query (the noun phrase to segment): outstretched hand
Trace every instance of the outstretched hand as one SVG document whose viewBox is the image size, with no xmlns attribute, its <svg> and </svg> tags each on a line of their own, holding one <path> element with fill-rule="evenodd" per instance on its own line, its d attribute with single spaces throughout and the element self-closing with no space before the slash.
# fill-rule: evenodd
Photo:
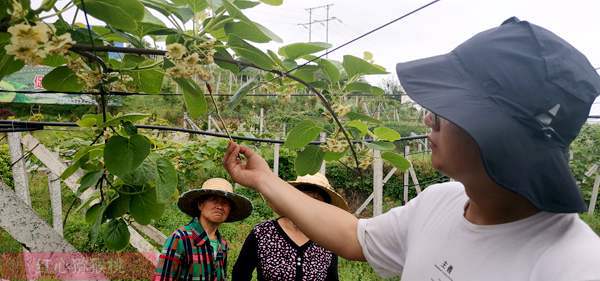
<svg viewBox="0 0 600 281">
<path fill-rule="evenodd" d="M 267 163 L 262 157 L 247 147 L 239 145 L 234 142 L 230 142 L 224 157 L 223 163 L 226 170 L 234 181 L 242 185 L 256 189 L 258 187 L 260 180 L 272 175 L 272 172 Z M 244 160 L 240 160 L 239 154 L 243 154 L 246 159 Z"/>
</svg>

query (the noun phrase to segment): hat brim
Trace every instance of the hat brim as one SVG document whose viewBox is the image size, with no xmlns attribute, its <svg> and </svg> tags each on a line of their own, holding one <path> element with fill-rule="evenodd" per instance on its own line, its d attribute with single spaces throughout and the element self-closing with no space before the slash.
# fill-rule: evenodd
<svg viewBox="0 0 600 281">
<path fill-rule="evenodd" d="M 330 204 L 336 206 L 349 212 L 350 212 L 350 209 L 347 203 L 340 194 L 330 189 L 320 185 L 312 183 L 308 183 L 300 181 L 288 181 L 288 183 L 295 187 L 302 185 L 315 187 L 324 192 L 329 196 L 331 200 Z"/>
<path fill-rule="evenodd" d="M 535 136 L 536 132 L 525 126 L 496 103 L 488 94 L 481 81 L 475 81 L 462 67 L 458 57 L 452 53 L 448 54 L 397 64 L 396 69 L 400 83 L 410 98 L 420 105 L 461 128 L 469 134 L 479 146 L 483 164 L 488 175 L 497 184 L 526 198 L 536 207 L 545 211 L 560 213 L 583 212 L 587 208 L 569 167 L 565 148 Z"/>
<path fill-rule="evenodd" d="M 198 200 L 205 196 L 214 195 L 223 197 L 230 201 L 232 204 L 230 212 L 225 222 L 231 222 L 243 220 L 251 214 L 253 207 L 251 201 L 245 197 L 234 193 L 219 190 L 203 189 L 195 189 L 187 191 L 180 196 L 177 204 L 180 210 L 191 217 L 198 217 L 200 214 L 197 204 Z"/>
</svg>

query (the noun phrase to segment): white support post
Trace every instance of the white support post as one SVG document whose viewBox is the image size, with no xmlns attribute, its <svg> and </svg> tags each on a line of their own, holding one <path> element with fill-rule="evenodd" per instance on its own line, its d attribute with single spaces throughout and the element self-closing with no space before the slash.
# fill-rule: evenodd
<svg viewBox="0 0 600 281">
<path fill-rule="evenodd" d="M 405 171 L 404 174 L 403 183 L 404 187 L 403 192 L 403 201 L 405 205 L 408 201 L 409 193 L 408 195 L 409 181 L 409 171 Z M 410 147 L 407 145 L 404 150 L 404 156 L 405 158 L 409 155 Z"/>
<path fill-rule="evenodd" d="M 259 128 L 259 133 L 261 136 L 264 132 L 264 108 L 261 107 L 260 110 Z"/>
<path fill-rule="evenodd" d="M 373 199 L 374 195 L 374 192 L 372 192 L 359 208 L 355 211 L 354 215 L 356 216 L 360 215 L 360 214 Z M 395 167 L 391 169 L 383 179 L 382 186 L 385 185 L 385 184 L 397 170 Z"/>
<path fill-rule="evenodd" d="M 215 94 L 219 94 L 220 87 L 221 77 L 221 72 L 219 72 L 218 75 L 216 83 L 216 87 Z"/>
<path fill-rule="evenodd" d="M 59 176 L 50 171 L 47 172 L 48 180 L 48 186 L 50 198 L 51 207 L 52 211 L 52 223 L 54 230 L 62 236 L 63 236 L 62 211 L 61 187 L 60 180 Z"/>
<path fill-rule="evenodd" d="M 207 131 L 211 132 L 212 131 L 211 120 L 212 119 L 210 114 L 209 116 L 208 114 L 207 121 Z"/>
<path fill-rule="evenodd" d="M 383 202 L 383 161 L 381 157 L 381 152 L 378 150 L 373 150 L 373 191 L 374 195 L 373 200 L 373 216 L 381 215 L 383 207 L 382 208 Z"/>
<path fill-rule="evenodd" d="M 217 132 L 222 133 L 222 130 L 218 124 L 219 124 L 210 114 L 209 117 L 208 117 L 211 122 L 208 124 L 212 124 L 215 127 Z"/>
<path fill-rule="evenodd" d="M 57 175 L 62 174 L 67 167 L 67 165 L 56 155 L 50 151 L 29 133 L 22 138 L 23 145 L 28 149 L 52 172 Z M 130 244 L 136 248 L 147 259 L 154 264 L 159 252 L 134 229 L 130 227 Z M 64 181 L 67 187 L 75 193 L 79 185 L 78 183 L 77 183 L 82 175 L 81 171 L 78 171 Z M 90 188 L 83 193 L 79 197 L 82 202 L 87 201 L 95 192 L 95 190 Z M 146 226 L 149 228 L 154 228 L 151 226 Z M 150 237 L 153 236 L 144 233 Z M 160 241 L 156 241 L 155 242 L 160 243 Z"/>
<path fill-rule="evenodd" d="M 282 144 L 276 143 L 274 145 L 273 168 L 273 173 L 278 176 L 279 166 L 279 161 L 280 155 L 279 157 L 280 151 L 280 145 Z"/>
<path fill-rule="evenodd" d="M 320 173 L 325 176 L 326 174 L 326 162 L 324 161 L 322 161 L 321 166 L 319 172 Z M 326 134 L 325 132 L 321 132 L 320 135 L 320 140 L 321 142 L 325 142 L 326 140 Z"/>
<path fill-rule="evenodd" d="M 10 236 L 21 244 L 28 252 L 23 254 L 26 264 L 25 268 L 28 279 L 34 280 L 40 278 L 39 266 L 45 262 L 50 260 L 52 266 L 45 268 L 49 271 L 57 275 L 58 279 L 68 280 L 108 280 L 95 265 L 77 251 L 72 245 L 59 235 L 24 202 L 10 188 L 0 181 L 0 228 L 4 229 Z M 74 268 L 67 266 L 73 264 L 72 261 L 77 261 L 77 265 L 83 267 L 90 271 L 75 272 Z M 64 261 L 66 256 L 73 260 Z M 68 257 L 65 253 L 69 253 Z"/>
<path fill-rule="evenodd" d="M 600 183 L 600 174 L 598 174 L 595 179 L 593 187 L 592 193 L 588 210 L 588 214 L 591 215 L 593 214 L 597 200 L 599 191 Z"/>
<path fill-rule="evenodd" d="M 417 194 L 421 193 L 421 188 L 413 166 L 412 167 L 412 162 L 411 165 L 409 169 L 409 173 L 413 182 L 413 184 L 415 188 Z"/>
<path fill-rule="evenodd" d="M 31 206 L 31 201 L 28 181 L 28 177 L 25 165 L 25 160 L 23 154 L 21 143 L 21 132 L 8 132 L 7 135 L 10 154 L 11 159 L 11 163 L 15 163 L 12 167 L 12 172 L 14 185 L 16 194 L 28 205 Z"/>
</svg>

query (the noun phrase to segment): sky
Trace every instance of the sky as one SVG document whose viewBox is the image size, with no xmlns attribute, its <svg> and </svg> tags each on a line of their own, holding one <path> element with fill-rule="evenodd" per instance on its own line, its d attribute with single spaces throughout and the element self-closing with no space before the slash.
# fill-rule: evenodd
<svg viewBox="0 0 600 281">
<path fill-rule="evenodd" d="M 581 51 L 588 59 L 594 67 L 600 67 L 600 16 L 600 1 L 588 0 L 572 0 L 568 1 L 548 0 L 442 0 L 430 6 L 329 55 L 333 59 L 341 59 L 345 53 L 361 57 L 365 50 L 373 54 L 375 62 L 385 67 L 390 73 L 389 77 L 394 79 L 394 67 L 396 63 L 447 53 L 464 41 L 481 31 L 497 26 L 507 19 L 513 16 L 547 28 L 566 40 Z M 329 43 L 336 47 L 372 29 L 428 3 L 432 1 L 408 0 L 401 1 L 383 0 L 360 1 L 356 0 L 314 0 L 292 1 L 288 0 L 281 6 L 260 5 L 247 11 L 250 18 L 265 25 L 281 37 L 286 44 L 308 40 L 308 30 L 297 24 L 310 22 L 308 8 L 331 4 L 328 16 L 337 18 L 329 22 Z M 325 41 L 325 26 L 313 23 L 312 41 Z M 327 19 L 325 8 L 313 10 L 313 19 Z M 592 108 L 592 114 L 600 115 L 600 98 Z M 374 82 L 381 78 L 369 77 L 370 81 Z M 269 45 L 273 50 L 277 47 Z"/>
<path fill-rule="evenodd" d="M 592 0 L 573 0 L 567 1 L 547 0 L 442 0 L 426 8 L 330 54 L 328 58 L 340 60 L 346 54 L 362 57 L 365 51 L 371 52 L 376 63 L 385 67 L 390 73 L 389 75 L 368 77 L 368 80 L 377 84 L 382 79 L 395 79 L 394 69 L 395 63 L 446 53 L 478 32 L 497 26 L 510 16 L 516 16 L 522 20 L 526 20 L 549 29 L 569 42 L 585 55 L 594 67 L 600 67 L 600 16 L 600 1 Z M 331 4 L 328 16 L 336 18 L 329 22 L 329 43 L 335 47 L 432 1 L 431 0 L 285 0 L 282 6 L 271 6 L 264 4 L 245 10 L 249 18 L 264 25 L 281 37 L 284 42 L 275 44 L 271 43 L 258 45 L 264 49 L 277 50 L 280 46 L 296 42 L 306 42 L 309 38 L 309 30 L 301 25 L 309 22 L 308 8 Z M 326 41 L 326 29 L 324 24 L 317 23 L 312 25 L 311 41 Z M 312 20 L 323 20 L 327 18 L 326 8 L 312 9 Z M 592 108 L 592 114 L 600 115 L 600 98 Z M 34 7 L 41 0 L 33 0 Z"/>
</svg>

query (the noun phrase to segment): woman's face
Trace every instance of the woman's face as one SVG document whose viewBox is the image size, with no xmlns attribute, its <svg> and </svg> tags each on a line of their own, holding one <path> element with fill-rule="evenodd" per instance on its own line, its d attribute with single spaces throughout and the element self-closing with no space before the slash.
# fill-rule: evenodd
<svg viewBox="0 0 600 281">
<path fill-rule="evenodd" d="M 311 197 L 320 201 L 325 201 L 325 200 L 321 194 L 317 191 L 309 190 L 303 190 L 302 192 L 307 195 Z"/>
</svg>

